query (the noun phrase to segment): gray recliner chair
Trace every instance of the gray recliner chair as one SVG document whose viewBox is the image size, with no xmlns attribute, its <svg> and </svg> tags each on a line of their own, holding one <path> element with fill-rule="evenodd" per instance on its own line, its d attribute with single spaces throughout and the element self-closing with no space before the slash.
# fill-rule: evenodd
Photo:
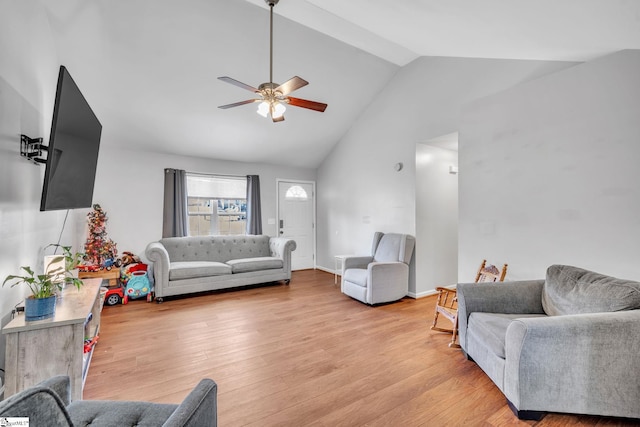
<svg viewBox="0 0 640 427">
<path fill-rule="evenodd" d="M 409 265 L 415 245 L 415 237 L 403 234 L 375 232 L 370 256 L 360 256 L 348 257 L 344 258 L 342 282 L 341 288 L 343 293 L 349 296 L 367 304 L 376 304 L 397 301 L 408 294 L 409 271 Z"/>
<path fill-rule="evenodd" d="M 70 382 L 68 376 L 55 376 L 23 391 L 19 392 L 0 403 L 0 417 L 28 417 L 31 426 L 61 427 L 88 426 L 104 427 L 132 425 L 143 426 L 166 426 L 176 427 L 181 426 L 200 427 L 217 425 L 217 384 L 209 379 L 202 379 L 180 405 L 127 401 L 97 401 L 83 400 L 70 402 Z"/>
</svg>

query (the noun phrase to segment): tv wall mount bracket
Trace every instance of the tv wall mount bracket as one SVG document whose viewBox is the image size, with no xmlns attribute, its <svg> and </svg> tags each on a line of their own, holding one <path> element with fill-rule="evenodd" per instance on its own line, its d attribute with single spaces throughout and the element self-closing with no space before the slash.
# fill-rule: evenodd
<svg viewBox="0 0 640 427">
<path fill-rule="evenodd" d="M 43 155 L 43 151 L 48 151 L 48 146 L 43 145 L 43 138 L 31 138 L 26 135 L 21 134 L 20 143 L 20 155 L 35 164 L 42 164 L 46 163 L 46 159 L 41 157 Z"/>
</svg>

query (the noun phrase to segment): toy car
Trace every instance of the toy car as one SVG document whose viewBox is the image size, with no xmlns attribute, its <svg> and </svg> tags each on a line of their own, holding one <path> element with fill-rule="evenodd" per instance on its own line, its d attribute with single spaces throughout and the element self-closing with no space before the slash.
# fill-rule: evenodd
<svg viewBox="0 0 640 427">
<path fill-rule="evenodd" d="M 125 297 L 123 289 L 120 285 L 117 287 L 111 288 L 106 292 L 104 301 L 106 305 L 111 306 L 116 305 L 121 303 L 126 305 L 128 301 L 128 297 Z"/>
<path fill-rule="evenodd" d="M 101 267 L 98 265 L 79 265 L 78 268 L 79 271 L 86 272 L 96 272 L 101 270 Z"/>
<path fill-rule="evenodd" d="M 118 259 L 109 258 L 104 261 L 103 267 L 107 269 L 107 270 L 111 270 L 114 267 L 120 267 L 121 265 L 121 261 L 122 260 Z"/>
</svg>

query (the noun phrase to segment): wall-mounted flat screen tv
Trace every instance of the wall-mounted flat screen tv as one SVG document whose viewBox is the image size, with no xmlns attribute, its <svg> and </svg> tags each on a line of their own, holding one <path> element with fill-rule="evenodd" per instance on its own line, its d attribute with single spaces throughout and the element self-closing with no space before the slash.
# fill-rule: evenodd
<svg viewBox="0 0 640 427">
<path fill-rule="evenodd" d="M 44 180 L 40 210 L 44 211 L 92 207 L 92 201 L 102 126 L 66 68 L 61 66 L 59 72 Z"/>
</svg>

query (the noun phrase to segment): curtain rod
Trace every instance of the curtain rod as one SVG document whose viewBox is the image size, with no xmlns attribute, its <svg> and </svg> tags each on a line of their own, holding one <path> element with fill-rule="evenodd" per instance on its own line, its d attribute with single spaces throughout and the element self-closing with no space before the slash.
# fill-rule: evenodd
<svg viewBox="0 0 640 427">
<path fill-rule="evenodd" d="M 209 176 L 220 177 L 243 178 L 247 178 L 247 175 L 240 175 L 224 174 L 208 173 L 198 172 L 194 172 L 186 171 L 187 174 L 194 175 L 204 176 L 211 177 Z"/>
</svg>

